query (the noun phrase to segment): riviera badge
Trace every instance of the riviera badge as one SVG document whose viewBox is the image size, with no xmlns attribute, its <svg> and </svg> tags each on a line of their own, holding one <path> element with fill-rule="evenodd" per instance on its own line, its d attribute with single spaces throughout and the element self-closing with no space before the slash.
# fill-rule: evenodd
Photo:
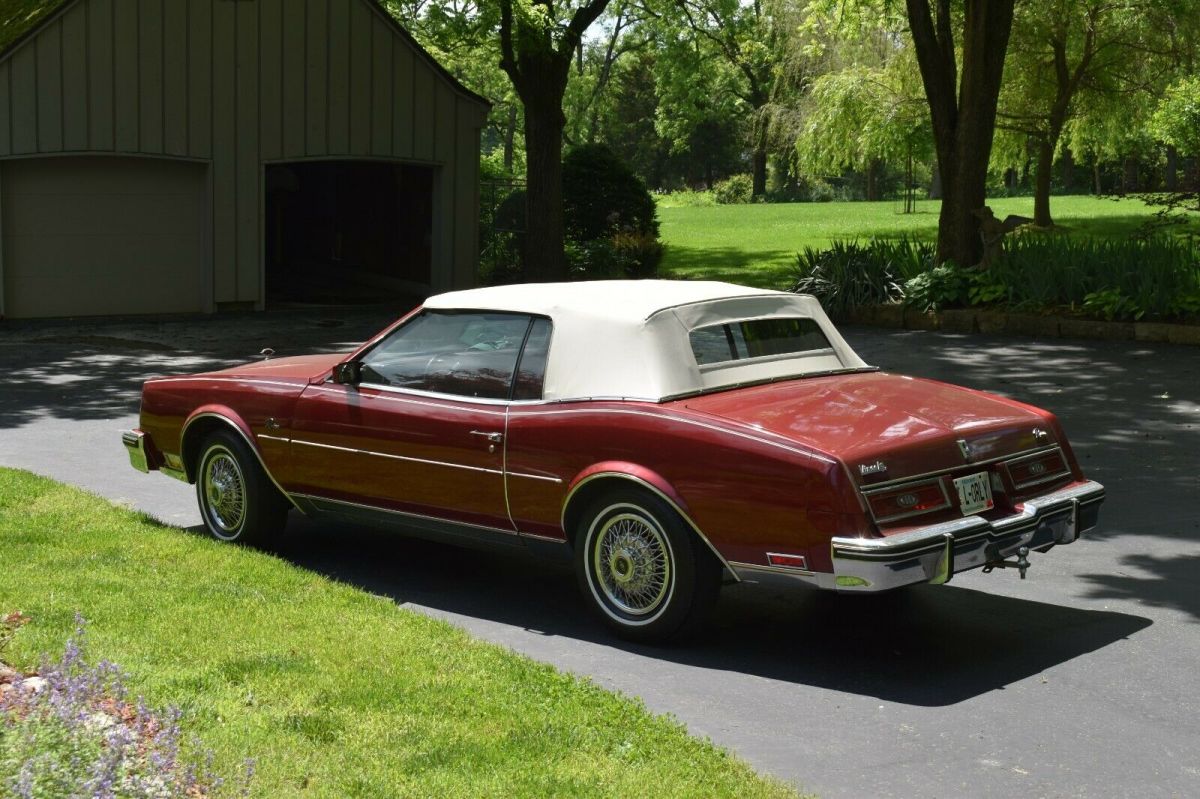
<svg viewBox="0 0 1200 799">
<path fill-rule="evenodd" d="M 865 476 L 880 473 L 887 471 L 887 465 L 881 460 L 877 460 L 876 462 L 869 464 L 859 464 L 860 475 Z"/>
</svg>

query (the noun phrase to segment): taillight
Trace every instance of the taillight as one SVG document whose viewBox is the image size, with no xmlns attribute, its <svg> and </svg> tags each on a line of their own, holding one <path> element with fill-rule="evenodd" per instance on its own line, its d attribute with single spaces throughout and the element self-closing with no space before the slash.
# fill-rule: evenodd
<svg viewBox="0 0 1200 799">
<path fill-rule="evenodd" d="M 951 505 L 949 496 L 940 477 L 929 480 L 876 489 L 867 489 L 864 493 L 876 522 L 884 523 L 945 509 Z"/>
<path fill-rule="evenodd" d="M 1060 448 L 1055 447 L 1054 449 L 1013 459 L 1003 463 L 1014 489 L 1020 490 L 1057 480 L 1069 475 L 1070 471 Z"/>
</svg>

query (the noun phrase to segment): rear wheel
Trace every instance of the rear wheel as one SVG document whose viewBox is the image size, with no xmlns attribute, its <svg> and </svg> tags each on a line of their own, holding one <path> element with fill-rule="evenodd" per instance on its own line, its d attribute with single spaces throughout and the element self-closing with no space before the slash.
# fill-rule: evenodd
<svg viewBox="0 0 1200 799">
<path fill-rule="evenodd" d="M 702 625 L 719 592 L 721 565 L 684 524 L 678 513 L 661 499 L 645 492 L 625 489 L 606 493 L 587 509 L 576 538 L 576 570 L 581 589 L 598 616 L 619 635 L 632 640 L 659 641 L 695 632 Z"/>
<path fill-rule="evenodd" d="M 270 542 L 285 526 L 288 503 L 271 482 L 256 458 L 245 443 L 231 432 L 220 431 L 210 435 L 202 445 L 197 472 L 196 490 L 201 515 L 210 534 L 221 541 L 263 546 Z"/>
</svg>

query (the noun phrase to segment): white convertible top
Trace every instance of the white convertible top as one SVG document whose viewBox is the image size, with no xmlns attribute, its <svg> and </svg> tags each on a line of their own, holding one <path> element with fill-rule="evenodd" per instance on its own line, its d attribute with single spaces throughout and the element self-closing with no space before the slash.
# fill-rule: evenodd
<svg viewBox="0 0 1200 799">
<path fill-rule="evenodd" d="M 654 401 L 738 384 L 866 366 L 835 329 L 814 297 L 752 288 L 715 281 L 611 280 L 564 283 L 520 284 L 449 292 L 428 298 L 423 307 L 432 310 L 482 310 L 526 313 L 551 318 L 553 329 L 543 389 L 544 400 L 618 398 Z M 695 329 L 724 323 L 773 318 L 809 318 L 818 324 L 830 344 L 830 348 L 782 356 L 768 356 L 698 366 L 688 335 Z"/>
</svg>

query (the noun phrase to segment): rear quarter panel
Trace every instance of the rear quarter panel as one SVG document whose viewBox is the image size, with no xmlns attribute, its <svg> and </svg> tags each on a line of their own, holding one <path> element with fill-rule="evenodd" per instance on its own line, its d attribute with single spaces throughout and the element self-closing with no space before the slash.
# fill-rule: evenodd
<svg viewBox="0 0 1200 799">
<path fill-rule="evenodd" d="M 513 407 L 509 415 L 506 470 L 532 477 L 509 477 L 508 492 L 511 513 L 520 531 L 557 539 L 565 536 L 561 524 L 562 506 L 574 484 L 599 470 L 620 468 L 606 464 L 628 464 L 627 473 L 667 485 L 667 492 L 728 561 L 765 564 L 766 551 L 802 552 L 815 569 L 829 563 L 829 539 L 862 516 L 853 487 L 840 463 L 828 456 L 740 426 L 703 419 L 677 408 L 648 403 L 588 402 Z"/>
</svg>

